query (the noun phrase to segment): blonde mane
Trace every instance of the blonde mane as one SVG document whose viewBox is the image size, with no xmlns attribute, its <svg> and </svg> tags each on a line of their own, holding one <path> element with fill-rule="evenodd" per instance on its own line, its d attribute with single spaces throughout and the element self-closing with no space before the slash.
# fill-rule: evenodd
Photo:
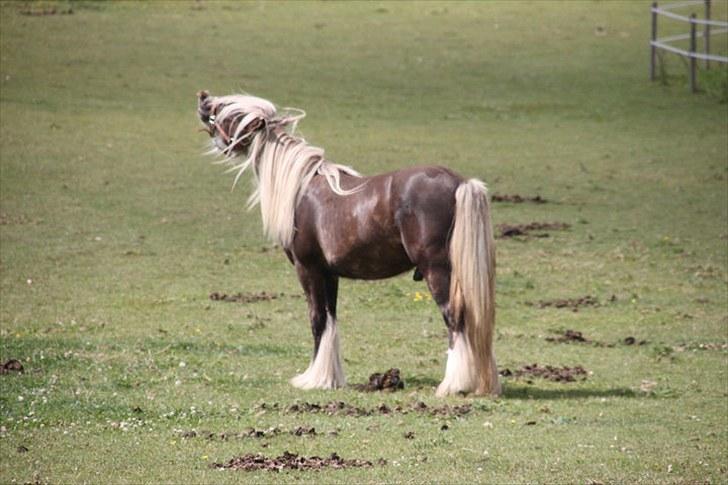
<svg viewBox="0 0 728 485">
<path fill-rule="evenodd" d="M 294 221 L 295 209 L 313 177 L 317 175 L 324 176 L 333 192 L 341 196 L 346 196 L 361 190 L 362 184 L 350 190 L 341 189 L 340 180 L 341 173 L 361 177 L 353 168 L 325 161 L 323 149 L 307 144 L 304 139 L 295 133 L 298 121 L 305 116 L 305 112 L 288 108 L 283 108 L 283 114 L 279 116 L 273 104 L 261 98 L 245 95 L 216 97 L 215 102 L 224 106 L 216 117 L 216 123 L 222 123 L 230 119 L 230 141 L 226 148 L 214 148 L 213 152 L 222 152 L 226 157 L 222 162 L 231 165 L 229 171 L 236 172 L 233 188 L 245 171 L 250 168 L 254 176 L 255 189 L 248 199 L 248 209 L 260 204 L 264 232 L 268 238 L 284 247 L 290 247 L 295 232 Z M 232 148 L 243 141 L 250 142 L 247 158 L 239 164 L 234 161 L 236 154 Z M 259 120 L 264 123 L 264 128 L 252 131 L 245 128 Z"/>
</svg>

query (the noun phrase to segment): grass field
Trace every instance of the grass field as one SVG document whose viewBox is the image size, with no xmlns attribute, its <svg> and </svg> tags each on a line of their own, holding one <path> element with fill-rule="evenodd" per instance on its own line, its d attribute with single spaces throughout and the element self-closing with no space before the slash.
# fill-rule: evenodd
<svg viewBox="0 0 728 485">
<path fill-rule="evenodd" d="M 700 72 L 705 93 L 689 95 L 683 62 L 667 55 L 663 82 L 648 82 L 649 2 L 512 2 L 476 3 L 1 3 L 0 11 L 0 364 L 18 358 L 26 372 L 0 375 L 0 483 L 436 482 L 441 483 L 728 483 L 728 143 L 725 67 Z M 399 367 L 407 385 L 400 393 L 298 391 L 286 382 L 308 364 L 311 343 L 306 306 L 293 271 L 282 252 L 263 240 L 258 211 L 246 212 L 247 182 L 230 192 L 232 178 L 201 155 L 209 141 L 197 129 L 195 92 L 203 88 L 219 95 L 243 90 L 309 112 L 300 128 L 310 142 L 327 149 L 328 158 L 370 174 L 416 164 L 441 164 L 486 181 L 494 194 L 542 195 L 548 204 L 494 202 L 494 223 L 564 222 L 571 226 L 548 236 L 498 239 L 497 352 L 500 368 L 515 370 L 526 364 L 584 367 L 587 380 L 565 383 L 507 376 L 504 395 L 496 400 L 468 397 L 434 398 L 434 388 L 444 372 L 446 338 L 439 312 L 410 274 L 379 282 L 342 281 L 338 308 L 348 382 L 364 382 L 372 372 Z M 246 452 L 277 456 L 284 452 L 371 460 L 374 467 L 316 471 L 250 472 L 210 468 Z M 415 412 L 356 416 L 286 412 L 293 403 L 326 403 L 335 399 L 360 408 L 471 405 L 463 417 Z M 277 298 L 244 304 L 210 300 L 211 292 L 256 295 L 264 291 Z M 538 302 L 588 296 L 601 304 L 578 309 L 539 307 Z M 568 329 L 582 332 L 593 343 L 558 343 L 545 340 Z M 249 429 L 281 429 L 260 438 L 216 435 Z M 287 433 L 299 426 L 315 426 L 315 437 Z M 726 19 L 726 3 L 714 2 L 714 18 Z M 725 35 L 712 40 L 717 52 L 728 52 Z"/>
</svg>

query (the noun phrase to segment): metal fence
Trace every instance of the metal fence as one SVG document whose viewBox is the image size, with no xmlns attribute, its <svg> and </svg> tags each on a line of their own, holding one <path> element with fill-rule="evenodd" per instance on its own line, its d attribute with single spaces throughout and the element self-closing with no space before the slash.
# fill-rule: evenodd
<svg viewBox="0 0 728 485">
<path fill-rule="evenodd" d="M 697 61 L 702 59 L 705 63 L 705 68 L 709 70 L 711 61 L 723 63 L 728 63 L 728 57 L 717 55 L 710 53 L 710 36 L 728 33 L 728 22 L 711 20 L 711 0 L 687 0 L 680 2 L 665 4 L 659 8 L 657 2 L 653 3 L 651 9 L 652 24 L 650 46 L 650 80 L 655 80 L 656 76 L 657 50 L 660 49 L 680 55 L 689 59 L 689 72 L 690 88 L 692 92 L 698 91 L 697 80 Z M 658 16 L 689 23 L 691 32 L 658 38 Z M 694 12 L 689 16 L 677 14 L 672 10 L 703 5 L 704 18 L 699 20 Z M 702 26 L 703 52 L 698 52 L 697 45 L 697 26 Z M 689 39 L 689 50 L 676 47 L 673 43 Z"/>
</svg>

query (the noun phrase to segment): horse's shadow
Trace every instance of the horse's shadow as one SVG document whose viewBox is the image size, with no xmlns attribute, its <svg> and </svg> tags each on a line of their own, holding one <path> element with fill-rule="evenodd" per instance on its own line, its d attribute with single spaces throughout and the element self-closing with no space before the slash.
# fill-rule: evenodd
<svg viewBox="0 0 728 485">
<path fill-rule="evenodd" d="M 525 399 L 546 400 L 602 398 L 614 397 L 631 398 L 636 398 L 640 396 L 633 389 L 621 387 L 601 389 L 587 388 L 565 388 L 561 389 L 551 388 L 543 388 L 527 385 L 516 385 L 508 383 L 503 386 L 503 392 L 500 399 Z"/>
<path fill-rule="evenodd" d="M 629 388 L 621 387 L 601 389 L 587 388 L 542 388 L 531 385 L 520 385 L 515 383 L 503 382 L 503 392 L 499 399 L 567 400 L 570 399 L 578 399 L 620 397 L 625 398 L 637 398 L 643 395 Z M 411 388 L 428 388 L 437 387 L 440 381 L 434 378 L 425 376 L 412 376 L 406 379 L 406 385 Z"/>
<path fill-rule="evenodd" d="M 437 387 L 441 381 L 431 377 L 421 376 L 410 376 L 405 379 L 406 386 L 414 388 L 424 388 Z"/>
</svg>

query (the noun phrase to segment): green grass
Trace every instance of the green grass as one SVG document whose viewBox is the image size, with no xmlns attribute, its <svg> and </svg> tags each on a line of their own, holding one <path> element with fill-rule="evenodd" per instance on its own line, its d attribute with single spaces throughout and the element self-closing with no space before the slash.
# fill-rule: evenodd
<svg viewBox="0 0 728 485">
<path fill-rule="evenodd" d="M 0 16 L 0 360 L 21 359 L 26 373 L 0 376 L 0 481 L 65 483 L 377 482 L 527 482 L 724 483 L 728 481 L 728 352 L 719 346 L 728 342 L 728 136 L 723 67 L 700 73 L 705 92 L 691 96 L 680 61 L 667 62 L 667 85 L 647 81 L 649 2 L 583 2 L 397 3 L 1 3 Z M 197 129 L 195 92 L 204 88 L 217 95 L 243 90 L 310 113 L 301 127 L 308 140 L 326 149 L 329 158 L 369 174 L 415 164 L 441 164 L 486 181 L 494 193 L 541 194 L 549 205 L 494 203 L 494 222 L 566 221 L 572 228 L 545 238 L 498 241 L 498 316 L 496 349 L 500 366 L 515 369 L 524 364 L 581 365 L 591 372 L 586 381 L 568 384 L 506 379 L 504 396 L 497 400 L 457 397 L 437 400 L 433 391 L 444 370 L 446 338 L 436 306 L 413 296 L 426 288 L 408 275 L 375 283 L 342 282 L 339 308 L 345 369 L 350 382 L 364 382 L 370 373 L 398 366 L 409 386 L 398 394 L 361 394 L 354 390 L 301 392 L 286 381 L 307 365 L 311 343 L 305 302 L 287 258 L 263 239 L 258 212 L 245 212 L 246 183 L 230 193 L 231 178 L 201 156 L 208 140 Z M 207 466 L 250 451 L 273 456 L 284 451 L 389 461 L 372 469 L 280 473 L 215 471 Z M 287 406 L 296 401 L 342 400 L 357 406 L 473 403 L 473 412 L 459 419 L 417 414 L 359 417 L 289 414 L 259 407 L 263 403 Z M 314 425 L 321 436 L 230 440 L 182 439 L 180 430 L 232 431 Z M 629 336 L 648 341 L 644 346 L 551 344 L 544 337 L 573 328 L 602 343 L 616 343 Z M 603 305 L 578 311 L 540 309 L 527 302 L 595 295 Z M 245 305 L 209 301 L 211 291 L 284 293 L 276 300 Z M 73 15 L 26 16 L 20 11 L 54 6 L 73 9 Z M 714 18 L 726 18 L 726 5 L 714 1 Z M 714 39 L 715 50 L 725 49 L 725 35 Z"/>
</svg>

